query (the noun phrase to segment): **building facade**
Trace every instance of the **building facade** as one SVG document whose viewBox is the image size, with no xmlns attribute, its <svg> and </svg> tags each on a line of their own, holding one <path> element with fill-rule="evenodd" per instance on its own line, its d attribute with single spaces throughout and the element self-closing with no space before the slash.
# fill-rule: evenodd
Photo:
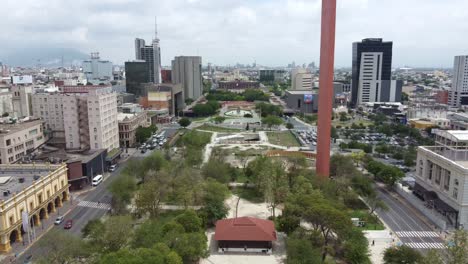
<svg viewBox="0 0 468 264">
<path fill-rule="evenodd" d="M 3 184 L 0 185 L 0 190 L 4 193 L 0 202 L 0 251 L 5 253 L 11 251 L 11 244 L 16 243 L 21 243 L 26 237 L 25 231 L 22 225 L 22 216 L 25 212 L 31 227 L 38 228 L 41 226 L 41 221 L 49 218 L 49 214 L 56 212 L 56 208 L 61 207 L 64 202 L 69 200 L 69 187 L 67 177 L 67 169 L 66 165 L 33 164 L 17 164 L 13 165 L 1 165 L 0 170 L 9 176 L 1 176 Z"/>
<path fill-rule="evenodd" d="M 259 78 L 260 82 L 276 82 L 283 83 L 287 74 L 288 73 L 284 70 L 260 70 L 259 73 Z"/>
<path fill-rule="evenodd" d="M 28 121 L 12 124 L 0 124 L 0 164 L 7 164 L 14 163 L 33 151 L 46 142 L 46 138 L 43 127 L 45 123 L 41 120 L 32 120 Z"/>
<path fill-rule="evenodd" d="M 425 202 L 426 207 L 433 209 L 433 214 L 439 218 L 445 220 L 447 227 L 468 229 L 468 131 L 446 130 L 436 130 L 435 146 L 423 146 L 418 148 L 416 171 L 416 183 L 414 189 L 414 194 Z"/>
<path fill-rule="evenodd" d="M 218 84 L 218 89 L 227 91 L 236 92 L 242 92 L 246 90 L 247 89 L 256 89 L 260 88 L 260 83 L 256 81 L 248 81 L 237 80 L 233 81 L 219 81 Z"/>
<path fill-rule="evenodd" d="M 9 115 L 13 115 L 13 99 L 12 101 L 13 96 L 12 92 L 11 92 L 7 90 L 2 90 L 4 91 L 0 91 L 0 115 L 2 115 L 6 113 Z"/>
<path fill-rule="evenodd" d="M 313 75 L 302 68 L 297 68 L 292 70 L 291 75 L 291 89 L 294 90 L 305 90 L 312 89 L 313 87 Z"/>
<path fill-rule="evenodd" d="M 185 107 L 184 94 L 184 90 L 181 84 L 153 84 L 144 84 L 145 96 L 140 97 L 140 103 L 145 109 L 154 110 L 167 110 L 167 113 L 174 115 L 178 114 Z"/>
<path fill-rule="evenodd" d="M 449 95 L 449 102 L 450 106 L 455 107 L 459 107 L 462 105 L 468 105 L 468 55 L 461 56 L 455 56 L 454 63 L 452 85 Z"/>
<path fill-rule="evenodd" d="M 136 132 L 138 127 L 147 127 L 151 124 L 148 121 L 146 111 L 136 113 L 132 114 L 126 113 L 118 113 L 119 138 L 120 146 L 128 148 L 135 146 L 137 142 L 136 139 Z"/>
<path fill-rule="evenodd" d="M 150 81 L 157 84 L 161 83 L 161 60 L 160 41 L 157 35 L 157 25 L 155 25 L 155 36 L 153 40 L 151 45 L 146 45 L 145 40 L 138 38 L 135 39 L 135 52 L 136 60 L 143 60 L 147 63 L 148 67 L 148 73 Z"/>
<path fill-rule="evenodd" d="M 33 113 L 35 117 L 40 117 L 45 121 L 47 130 L 54 137 L 63 138 L 67 149 L 81 150 L 92 149 L 106 149 L 110 151 L 115 148 L 119 148 L 118 134 L 117 111 L 117 95 L 112 90 L 112 86 L 67 86 L 62 88 L 62 93 L 42 93 L 33 95 Z"/>
<path fill-rule="evenodd" d="M 354 106 L 369 102 L 397 102 L 401 101 L 401 96 L 402 82 L 398 82 L 391 79 L 392 53 L 393 42 L 383 42 L 382 39 L 363 39 L 362 41 L 353 43 L 352 79 L 352 86 L 351 105 Z"/>
<path fill-rule="evenodd" d="M 96 53 L 91 53 L 90 59 L 83 61 L 82 66 L 83 72 L 88 82 L 93 84 L 108 83 L 113 80 L 113 66 L 112 62 L 105 60 L 101 60 L 98 52 L 94 52 Z"/>
<path fill-rule="evenodd" d="M 199 56 L 179 56 L 174 58 L 172 62 L 172 80 L 173 84 L 181 84 L 183 88 L 185 97 L 184 100 L 190 98 L 196 100 L 203 95 L 202 70 L 202 58 Z"/>
<path fill-rule="evenodd" d="M 15 116 L 20 118 L 27 117 L 31 115 L 31 102 L 32 86 L 14 85 L 10 88 L 13 95 L 12 98 L 13 111 Z"/>
<path fill-rule="evenodd" d="M 137 97 L 142 96 L 143 92 L 142 84 L 151 82 L 150 72 L 149 68 L 149 64 L 142 60 L 137 61 L 125 62 L 126 89 L 127 92 L 133 94 Z"/>
</svg>

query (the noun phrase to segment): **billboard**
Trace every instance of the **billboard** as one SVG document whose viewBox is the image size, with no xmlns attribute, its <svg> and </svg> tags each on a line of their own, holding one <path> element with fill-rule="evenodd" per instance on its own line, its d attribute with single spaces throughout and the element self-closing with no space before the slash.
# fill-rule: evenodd
<svg viewBox="0 0 468 264">
<path fill-rule="evenodd" d="M 305 94 L 304 97 L 304 103 L 307 104 L 312 104 L 313 100 L 313 95 L 311 94 Z"/>
<path fill-rule="evenodd" d="M 20 76 L 12 76 L 12 83 L 15 84 L 31 84 L 33 83 L 33 79 L 31 75 L 24 75 Z"/>
</svg>

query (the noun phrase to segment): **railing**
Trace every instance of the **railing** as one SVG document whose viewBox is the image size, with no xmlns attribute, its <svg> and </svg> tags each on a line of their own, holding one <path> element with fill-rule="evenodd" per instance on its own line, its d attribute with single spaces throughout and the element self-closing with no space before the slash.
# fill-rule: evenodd
<svg viewBox="0 0 468 264">
<path fill-rule="evenodd" d="M 425 146 L 420 148 L 429 152 L 432 152 L 439 155 L 452 161 L 468 161 L 468 150 L 466 146 L 462 147 L 456 147 L 436 146 Z"/>
</svg>

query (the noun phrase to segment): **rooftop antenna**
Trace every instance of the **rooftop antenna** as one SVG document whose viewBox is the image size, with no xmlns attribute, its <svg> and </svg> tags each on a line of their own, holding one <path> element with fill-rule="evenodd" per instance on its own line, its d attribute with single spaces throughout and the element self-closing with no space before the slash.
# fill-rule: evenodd
<svg viewBox="0 0 468 264">
<path fill-rule="evenodd" d="M 158 34 L 157 29 L 157 16 L 155 16 L 155 39 L 157 39 L 157 32 Z"/>
</svg>

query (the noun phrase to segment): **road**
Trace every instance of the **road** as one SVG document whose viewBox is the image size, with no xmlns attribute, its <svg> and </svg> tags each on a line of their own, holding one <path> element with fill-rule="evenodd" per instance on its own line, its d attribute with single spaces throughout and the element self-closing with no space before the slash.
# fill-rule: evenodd
<svg viewBox="0 0 468 264">
<path fill-rule="evenodd" d="M 425 251 L 432 248 L 435 249 L 443 249 L 445 244 L 444 240 L 440 238 L 439 233 L 433 231 L 429 224 L 429 220 L 422 220 L 426 219 L 413 207 L 405 202 L 403 198 L 382 188 L 377 188 L 379 198 L 383 200 L 388 207 L 388 210 L 378 210 L 376 211 L 382 219 L 390 228 L 396 236 L 398 236 L 402 243 L 410 247 L 421 251 Z"/>
</svg>

